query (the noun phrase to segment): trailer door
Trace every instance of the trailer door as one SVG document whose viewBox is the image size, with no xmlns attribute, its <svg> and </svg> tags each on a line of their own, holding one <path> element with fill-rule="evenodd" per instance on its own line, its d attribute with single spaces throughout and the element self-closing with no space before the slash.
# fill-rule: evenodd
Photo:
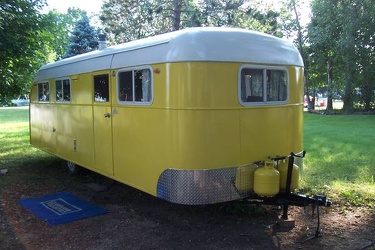
<svg viewBox="0 0 375 250">
<path fill-rule="evenodd" d="M 95 168 L 101 172 L 113 175 L 112 141 L 112 120 L 110 94 L 110 84 L 108 71 L 104 73 L 99 73 L 93 74 L 94 90 L 93 114 L 94 118 L 94 130 L 95 152 Z"/>
</svg>

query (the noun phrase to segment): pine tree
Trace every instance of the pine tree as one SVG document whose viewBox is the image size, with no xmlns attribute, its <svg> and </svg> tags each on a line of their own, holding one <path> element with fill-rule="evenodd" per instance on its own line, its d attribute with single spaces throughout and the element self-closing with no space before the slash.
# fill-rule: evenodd
<svg viewBox="0 0 375 250">
<path fill-rule="evenodd" d="M 67 58 L 72 56 L 89 52 L 98 49 L 98 35 L 95 29 L 90 25 L 90 21 L 86 13 L 84 12 L 81 19 L 76 22 L 74 29 L 70 38 L 70 44 L 64 57 Z"/>
</svg>

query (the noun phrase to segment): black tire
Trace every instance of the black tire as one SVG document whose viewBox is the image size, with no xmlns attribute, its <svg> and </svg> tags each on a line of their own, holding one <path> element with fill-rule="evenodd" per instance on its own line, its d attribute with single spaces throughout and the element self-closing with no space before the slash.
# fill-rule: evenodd
<svg viewBox="0 0 375 250">
<path fill-rule="evenodd" d="M 67 162 L 67 167 L 68 173 L 72 175 L 76 175 L 80 172 L 81 168 L 81 167 L 72 162 L 68 161 Z"/>
</svg>

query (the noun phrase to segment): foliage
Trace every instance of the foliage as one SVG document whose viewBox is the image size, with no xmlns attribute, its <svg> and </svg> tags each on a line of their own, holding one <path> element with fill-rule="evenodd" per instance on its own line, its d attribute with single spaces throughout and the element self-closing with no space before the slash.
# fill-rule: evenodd
<svg viewBox="0 0 375 250">
<path fill-rule="evenodd" d="M 333 87 L 331 91 L 335 88 L 340 89 L 342 93 L 344 104 L 344 109 L 348 111 L 352 110 L 355 94 L 355 89 L 360 89 L 364 99 L 366 109 L 370 109 L 370 104 L 374 99 L 375 81 L 373 80 L 375 76 L 375 65 L 374 60 L 375 46 L 374 42 L 375 38 L 374 26 L 375 22 L 375 8 L 371 0 L 338 0 L 332 1 L 330 0 L 312 1 L 312 18 L 309 28 L 309 41 L 311 45 L 312 56 L 319 67 L 315 67 L 315 73 L 321 75 L 332 73 Z M 328 68 L 332 72 L 326 71 L 328 62 Z"/>
<path fill-rule="evenodd" d="M 38 11 L 44 4 L 44 0 L 2 0 L 0 3 L 0 47 L 1 45 L 0 53 L 0 102 L 28 92 L 27 82 L 31 82 L 32 76 L 36 68 L 41 64 L 42 58 L 35 56 L 43 46 L 43 41 L 39 40 L 40 31 L 46 28 Z"/>
<path fill-rule="evenodd" d="M 278 36 L 282 36 L 282 25 L 279 24 L 280 14 L 278 11 L 269 9 L 265 10 L 258 10 L 256 5 L 249 1 L 243 0 L 220 1 L 216 0 L 150 0 L 132 1 L 106 0 L 103 5 L 100 17 L 106 32 L 114 43 L 120 43 L 181 29 L 190 27 L 211 26 L 218 26 L 239 27 L 257 30 Z"/>
<path fill-rule="evenodd" d="M 53 10 L 46 14 L 42 14 L 38 11 L 45 5 L 45 0 L 38 0 L 34 1 L 30 0 L 2 0 L 0 3 L 0 35 L 1 39 L 0 44 L 1 48 L 0 53 L 0 103 L 6 103 L 11 99 L 28 93 L 35 73 L 43 64 L 62 58 L 69 43 L 69 32 L 72 31 L 74 22 L 80 18 L 82 11 L 78 9 L 70 8 L 67 14 L 63 14 Z"/>
<path fill-rule="evenodd" d="M 294 42 L 300 53 L 304 63 L 305 69 L 305 87 L 304 94 L 307 96 L 311 96 L 310 93 L 311 89 L 310 88 L 311 85 L 309 80 L 311 79 L 310 72 L 311 59 L 310 54 L 310 50 L 307 44 L 307 29 L 306 25 L 302 21 L 302 13 L 299 11 L 303 8 L 300 6 L 306 5 L 305 0 L 288 0 L 285 4 L 284 16 L 286 16 L 283 21 L 285 33 L 288 38 L 294 38 Z M 308 97 L 308 105 L 309 109 L 314 107 L 314 101 L 311 101 Z"/>
<path fill-rule="evenodd" d="M 95 50 L 98 46 L 98 35 L 96 30 L 90 25 L 90 21 L 85 11 L 84 13 L 83 11 L 81 19 L 76 22 L 70 38 L 70 43 L 64 57 L 69 57 L 81 54 Z"/>
<path fill-rule="evenodd" d="M 43 16 L 43 20 L 46 24 L 47 28 L 44 32 L 41 33 L 41 40 L 43 40 L 46 48 L 46 52 L 48 55 L 46 62 L 50 62 L 62 59 L 66 53 L 66 51 L 70 43 L 69 36 L 73 31 L 75 23 L 82 18 L 85 12 L 77 8 L 68 8 L 67 14 L 61 13 L 55 10 L 50 11 Z"/>
<path fill-rule="evenodd" d="M 375 109 L 375 6 L 371 0 L 313 0 L 311 5 L 312 17 L 308 26 L 301 22 L 301 8 L 308 0 L 281 0 L 277 6 L 268 5 L 262 0 L 232 0 L 228 1 L 216 0 L 144 0 L 136 1 L 104 0 L 100 19 L 111 43 L 120 43 L 190 27 L 209 26 L 218 26 L 237 27 L 255 30 L 290 39 L 295 38 L 295 43 L 301 54 L 305 65 L 305 94 L 315 96 L 315 91 L 324 90 L 328 95 L 328 105 L 333 97 L 344 99 L 344 109 L 350 112 L 353 108 L 361 108 L 368 110 Z M 80 9 L 70 8 L 66 15 L 53 10 L 46 14 L 40 14 L 39 10 L 44 6 L 46 0 L 0 0 L 0 34 L 2 38 L 0 54 L 0 101 L 3 102 L 28 92 L 34 73 L 42 64 L 95 49 L 97 45 L 97 31 L 90 25 L 88 16 Z"/>
<path fill-rule="evenodd" d="M 104 2 L 100 18 L 103 23 L 107 34 L 113 34 L 116 43 L 129 41 L 157 34 L 157 29 L 166 32 L 164 25 L 160 25 L 154 18 L 154 14 L 158 14 L 162 11 L 154 2 L 142 0 L 138 1 L 129 1 L 109 0 Z"/>
</svg>

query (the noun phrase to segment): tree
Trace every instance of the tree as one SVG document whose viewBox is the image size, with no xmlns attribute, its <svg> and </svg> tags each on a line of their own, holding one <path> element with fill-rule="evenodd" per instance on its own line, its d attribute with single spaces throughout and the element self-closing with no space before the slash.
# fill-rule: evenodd
<svg viewBox="0 0 375 250">
<path fill-rule="evenodd" d="M 98 32 L 90 25 L 90 21 L 86 13 L 87 12 L 83 12 L 82 18 L 76 22 L 75 26 L 70 38 L 70 44 L 64 57 L 66 58 L 72 56 L 89 52 L 94 50 L 98 48 Z"/>
<path fill-rule="evenodd" d="M 148 0 L 130 1 L 106 0 L 103 5 L 100 17 L 106 32 L 115 43 L 119 43 L 126 42 L 151 36 L 177 30 L 187 27 L 200 26 L 199 15 L 196 4 L 194 0 Z"/>
<path fill-rule="evenodd" d="M 314 97 L 312 101 L 309 97 L 310 97 L 310 61 L 310 56 L 309 54 L 310 50 L 307 44 L 307 32 L 305 27 L 301 20 L 301 14 L 300 10 L 302 5 L 307 4 L 302 0 L 288 0 L 284 5 L 285 10 L 282 10 L 282 16 L 283 30 L 285 35 L 289 38 L 294 38 L 294 42 L 300 53 L 305 67 L 304 73 L 305 79 L 305 96 L 307 97 L 308 105 L 308 109 L 314 109 Z M 317 76 L 312 76 L 315 78 Z"/>
<path fill-rule="evenodd" d="M 57 10 L 53 10 L 47 13 L 44 17 L 44 19 L 47 25 L 47 30 L 41 34 L 42 39 L 45 45 L 49 46 L 49 50 L 51 54 L 47 62 L 49 62 L 62 59 L 66 53 L 70 43 L 70 39 L 69 38 L 73 31 L 77 22 L 82 19 L 86 12 L 80 9 L 76 8 L 69 8 L 66 14 L 58 12 Z"/>
<path fill-rule="evenodd" d="M 374 70 L 374 61 L 373 63 L 375 31 L 373 26 L 375 17 L 374 7 L 370 0 L 323 0 L 319 1 L 315 0 L 312 5 L 312 20 L 309 26 L 309 39 L 313 52 L 318 60 L 315 62 L 328 65 L 325 70 L 321 68 L 320 72 L 327 72 L 327 75 L 329 95 L 332 94 L 332 89 L 336 87 L 341 89 L 344 106 L 344 110 L 352 112 L 355 95 L 355 90 L 360 89 L 360 93 L 366 93 L 366 101 L 365 107 L 370 109 L 370 103 L 373 98 L 374 83 L 372 71 Z"/>
<path fill-rule="evenodd" d="M 358 102 L 363 106 L 365 110 L 375 109 L 375 40 L 375 6 L 371 0 L 363 0 L 358 7 L 360 11 L 359 26 L 358 34 L 357 38 L 359 61 L 358 59 L 359 85 Z"/>
<path fill-rule="evenodd" d="M 2 0 L 0 3 L 0 59 L 0 101 L 3 102 L 6 100 L 22 93 L 27 93 L 34 73 L 36 68 L 40 66 L 42 59 L 35 58 L 35 54 L 43 47 L 43 42 L 39 38 L 39 33 L 46 28 L 42 20 L 42 15 L 39 14 L 38 9 L 41 9 L 44 4 L 44 0 Z"/>
<path fill-rule="evenodd" d="M 120 43 L 138 39 L 157 34 L 155 27 L 154 13 L 160 13 L 162 10 L 162 6 L 158 7 L 153 1 L 144 1 L 146 0 L 132 1 L 106 0 L 103 5 L 100 17 L 106 32 L 112 38 L 114 43 Z"/>
<path fill-rule="evenodd" d="M 180 29 L 189 27 L 206 26 L 216 26 L 239 27 L 257 30 L 278 36 L 282 36 L 281 25 L 277 22 L 280 15 L 277 11 L 271 10 L 261 11 L 257 10 L 257 6 L 246 0 L 232 0 L 228 1 L 216 0 L 148 0 L 132 1 L 106 0 L 103 5 L 100 17 L 107 32 L 114 43 L 118 43 L 125 42 Z"/>
<path fill-rule="evenodd" d="M 62 58 L 66 50 L 69 43 L 69 33 L 72 32 L 74 23 L 82 16 L 82 11 L 78 9 L 70 8 L 67 14 L 63 14 L 53 10 L 46 14 L 40 14 L 39 10 L 44 6 L 44 0 L 33 1 L 29 0 L 1 0 L 0 5 L 0 34 L 1 38 L 0 45 L 0 90 L 0 101 L 5 102 L 10 99 L 29 92 L 30 86 L 35 73 L 43 64 Z"/>
</svg>

